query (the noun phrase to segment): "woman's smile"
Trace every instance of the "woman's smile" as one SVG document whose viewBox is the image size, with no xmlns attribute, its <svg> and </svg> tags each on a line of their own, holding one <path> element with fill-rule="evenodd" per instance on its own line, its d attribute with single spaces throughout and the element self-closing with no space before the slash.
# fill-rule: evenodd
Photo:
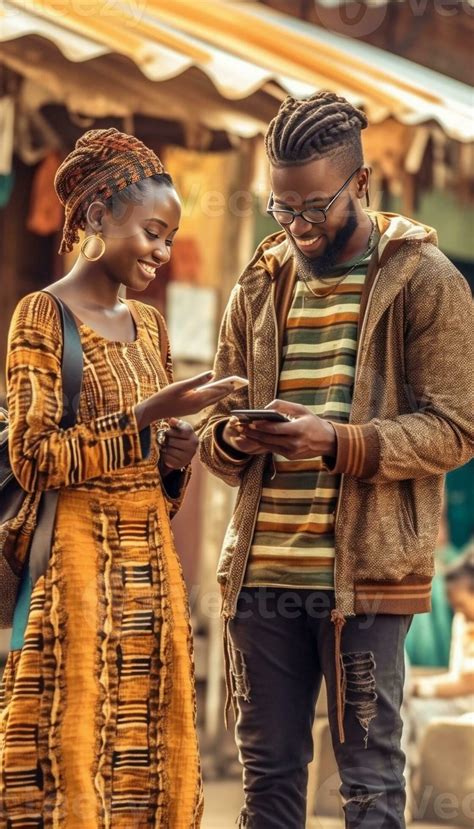
<svg viewBox="0 0 474 829">
<path fill-rule="evenodd" d="M 143 274 L 149 279 L 155 279 L 158 269 L 161 266 L 158 264 L 154 264 L 147 262 L 144 260 L 138 260 L 138 264 Z"/>
</svg>

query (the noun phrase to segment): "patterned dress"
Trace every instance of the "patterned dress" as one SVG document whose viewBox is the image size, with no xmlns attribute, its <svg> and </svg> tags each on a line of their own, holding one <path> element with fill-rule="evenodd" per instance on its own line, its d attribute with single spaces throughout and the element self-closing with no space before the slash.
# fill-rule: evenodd
<svg viewBox="0 0 474 829">
<path fill-rule="evenodd" d="M 0 706 L 0 828 L 5 829 L 193 829 L 201 826 L 202 792 L 197 737 L 192 645 L 187 596 L 170 526 L 170 516 L 177 507 L 184 487 L 178 485 L 175 499 L 168 495 L 159 476 L 156 425 L 139 432 L 132 408 L 171 380 L 170 364 L 164 367 L 160 358 L 159 327 L 154 310 L 139 302 L 128 301 L 137 328 L 134 342 L 112 342 L 82 324 L 79 329 L 84 353 L 84 373 L 77 424 L 68 430 L 58 429 L 63 407 L 61 383 L 61 330 L 55 303 L 47 294 L 39 292 L 22 299 L 14 315 L 9 339 L 8 394 L 11 422 L 11 458 L 16 477 L 27 492 L 59 487 L 58 511 L 48 571 L 33 588 L 22 646 L 10 652 L 3 679 Z"/>
</svg>

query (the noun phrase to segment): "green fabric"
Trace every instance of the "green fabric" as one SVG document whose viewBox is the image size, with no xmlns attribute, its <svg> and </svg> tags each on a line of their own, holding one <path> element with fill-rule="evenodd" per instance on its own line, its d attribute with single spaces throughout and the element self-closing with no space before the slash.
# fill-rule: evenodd
<svg viewBox="0 0 474 829">
<path fill-rule="evenodd" d="M 451 642 L 451 630 L 453 615 L 446 596 L 443 572 L 446 566 L 459 556 L 459 551 L 450 544 L 435 552 L 437 569 L 432 584 L 432 609 L 430 613 L 416 614 L 413 619 L 406 641 L 406 647 L 410 662 L 413 666 L 434 667 L 448 667 Z"/>
<path fill-rule="evenodd" d="M 452 542 L 456 547 L 461 548 L 474 538 L 474 459 L 465 465 L 448 473 L 446 477 L 447 516 L 449 528 L 449 536 Z"/>
<path fill-rule="evenodd" d="M 23 647 L 26 628 L 28 619 L 32 590 L 32 585 L 30 577 L 29 568 L 25 566 L 19 588 L 19 590 L 14 613 L 12 634 L 10 646 L 10 650 L 19 650 Z"/>
<path fill-rule="evenodd" d="M 6 175 L 0 175 L 0 208 L 4 208 L 8 205 L 13 189 L 14 181 L 14 177 L 13 173 Z"/>
</svg>

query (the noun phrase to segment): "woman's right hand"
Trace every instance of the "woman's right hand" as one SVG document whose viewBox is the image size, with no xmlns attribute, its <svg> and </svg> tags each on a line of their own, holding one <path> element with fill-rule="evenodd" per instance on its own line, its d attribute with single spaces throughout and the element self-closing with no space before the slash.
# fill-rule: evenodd
<svg viewBox="0 0 474 829">
<path fill-rule="evenodd" d="M 135 412 L 139 429 L 143 428 L 156 420 L 165 419 L 172 417 L 178 418 L 197 413 L 210 406 L 232 393 L 235 389 L 232 382 L 209 388 L 201 388 L 213 379 L 213 372 L 206 372 L 200 375 L 181 381 L 175 382 L 167 386 L 148 399 L 141 402 L 135 408 Z"/>
</svg>

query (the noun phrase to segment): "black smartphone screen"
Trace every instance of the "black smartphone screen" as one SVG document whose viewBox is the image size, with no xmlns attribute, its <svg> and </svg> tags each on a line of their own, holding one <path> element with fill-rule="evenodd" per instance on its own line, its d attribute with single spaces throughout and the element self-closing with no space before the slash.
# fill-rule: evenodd
<svg viewBox="0 0 474 829">
<path fill-rule="evenodd" d="M 233 410 L 229 413 L 243 422 L 250 422 L 253 420 L 264 420 L 272 422 L 288 422 L 289 418 L 285 415 L 274 410 L 262 410 L 258 409 L 254 410 L 249 409 L 247 410 Z"/>
</svg>

